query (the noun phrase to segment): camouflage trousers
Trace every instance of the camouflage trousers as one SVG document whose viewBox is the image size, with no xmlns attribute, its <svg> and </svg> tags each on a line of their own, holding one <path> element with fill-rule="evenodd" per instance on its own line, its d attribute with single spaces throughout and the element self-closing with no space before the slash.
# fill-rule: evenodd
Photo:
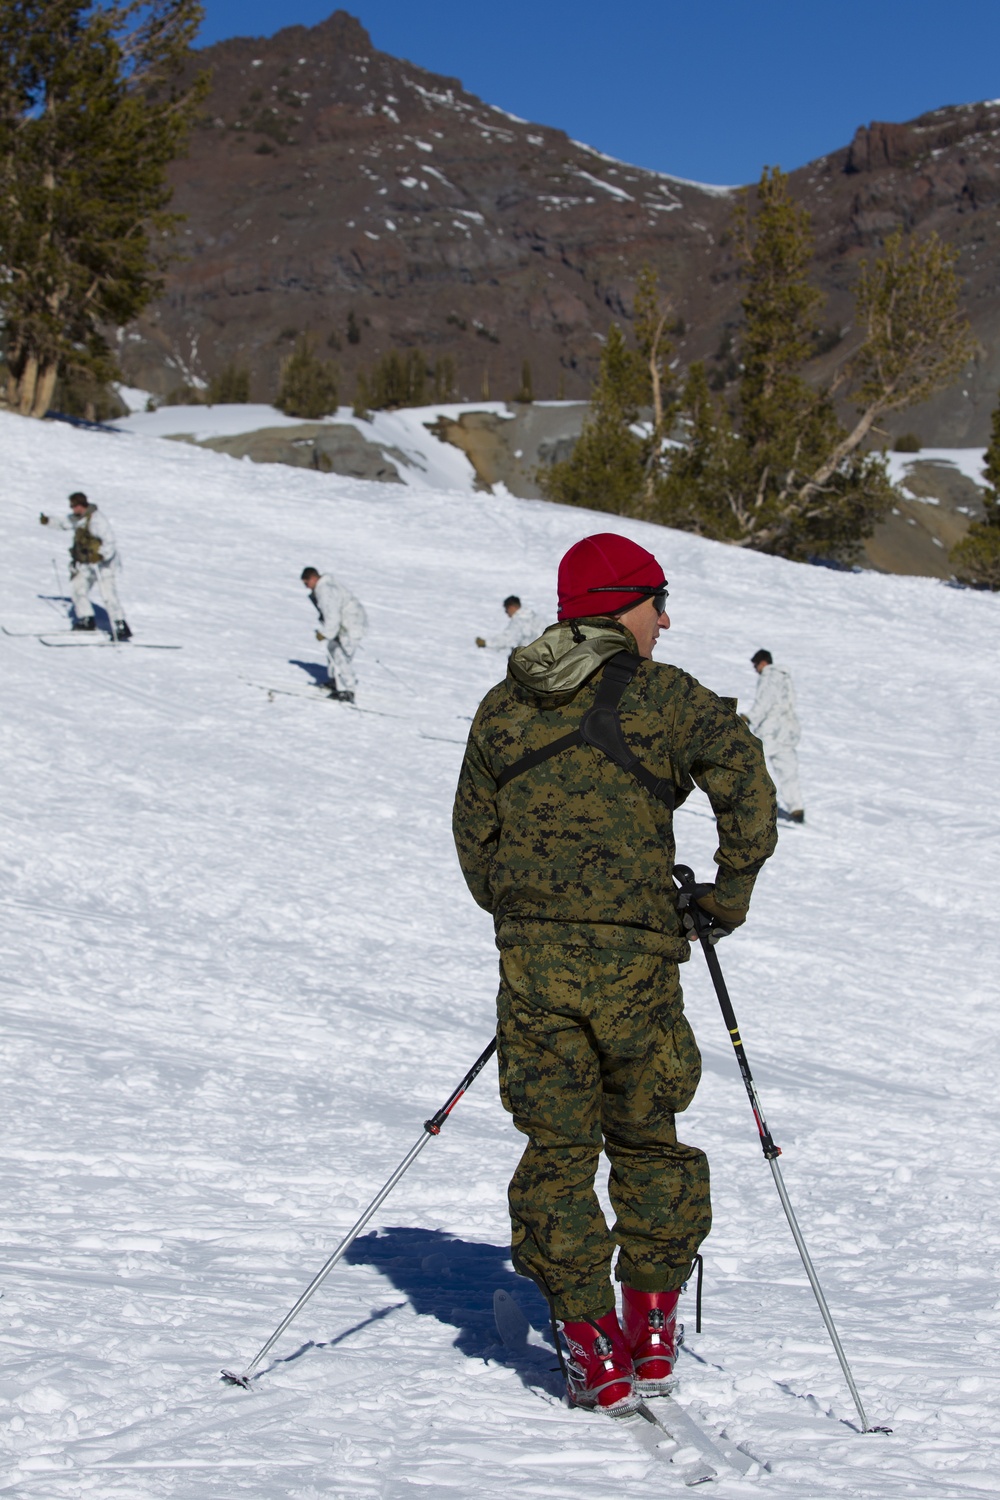
<svg viewBox="0 0 1000 1500">
<path fill-rule="evenodd" d="M 508 1190 L 515 1269 L 538 1282 L 560 1319 L 598 1318 L 615 1306 L 610 1276 L 615 1244 L 621 1246 L 614 1274 L 626 1284 L 647 1292 L 680 1288 L 711 1222 L 708 1161 L 700 1150 L 678 1143 L 674 1116 L 690 1104 L 701 1075 L 701 1055 L 684 1014 L 676 964 L 659 955 L 553 944 L 502 950 L 498 1002 L 498 1052 L 502 1103 L 529 1140 Z M 610 1163 L 609 1193 L 617 1218 L 610 1231 L 593 1187 L 602 1145 Z"/>
</svg>

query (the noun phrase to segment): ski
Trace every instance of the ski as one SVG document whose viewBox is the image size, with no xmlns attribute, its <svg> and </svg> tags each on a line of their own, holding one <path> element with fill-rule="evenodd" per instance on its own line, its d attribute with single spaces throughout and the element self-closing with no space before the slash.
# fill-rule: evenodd
<svg viewBox="0 0 1000 1500">
<path fill-rule="evenodd" d="M 663 1431 L 682 1447 L 695 1447 L 709 1464 L 726 1466 L 745 1476 L 759 1461 L 738 1446 L 723 1437 L 711 1438 L 688 1411 L 671 1395 L 655 1397 L 655 1408 L 645 1403 L 639 1411 L 645 1420 Z"/>
<path fill-rule="evenodd" d="M 40 631 L 13 631 L 2 625 L 0 629 L 7 637 L 20 638 L 41 638 L 46 636 L 82 633 L 73 631 L 72 627 L 58 628 L 52 628 Z"/>
<path fill-rule="evenodd" d="M 675 1466 L 689 1488 L 720 1478 L 720 1469 L 746 1474 L 758 1461 L 725 1439 L 712 1439 L 672 1396 L 659 1396 L 654 1403 L 644 1402 L 636 1414 L 640 1421 L 628 1420 L 622 1423 L 652 1457 Z M 497 1330 L 504 1348 L 523 1359 L 535 1352 L 550 1357 L 549 1345 L 530 1342 L 531 1326 L 522 1309 L 506 1292 L 498 1289 L 494 1295 L 494 1313 Z"/>
<path fill-rule="evenodd" d="M 698 1446 L 683 1444 L 659 1422 L 645 1402 L 638 1410 L 639 1421 L 629 1420 L 627 1430 L 653 1458 L 676 1467 L 685 1485 L 692 1488 L 719 1479 L 719 1468 L 707 1459 Z"/>
<path fill-rule="evenodd" d="M 124 641 L 113 640 L 109 636 L 76 632 L 67 632 L 65 638 L 50 633 L 37 637 L 42 645 L 48 647 L 101 647 L 110 648 L 114 647 L 129 651 L 140 649 L 160 649 L 169 650 L 182 649 L 181 645 L 142 642 L 131 639 Z"/>
<path fill-rule="evenodd" d="M 270 702 L 277 696 L 290 696 L 316 701 L 340 702 L 340 700 L 332 699 L 326 689 L 318 685 L 312 686 L 287 686 L 261 683 L 242 676 L 241 681 L 266 693 Z M 412 715 L 395 713 L 388 711 L 354 703 L 341 705 L 359 713 L 363 713 L 392 719 L 402 722 L 414 722 Z M 430 732 L 418 727 L 418 733 L 425 739 L 465 745 L 465 738 L 459 739 Z"/>
<path fill-rule="evenodd" d="M 260 683 L 243 677 L 248 684 L 267 693 L 269 700 L 277 695 L 303 698 L 315 701 L 325 701 L 339 704 L 356 712 L 372 714 L 379 716 L 401 720 L 409 718 L 408 716 L 353 703 L 347 704 L 331 697 L 328 690 L 318 685 L 312 686 L 284 686 Z"/>
<path fill-rule="evenodd" d="M 261 683 L 242 676 L 241 680 L 249 685 L 267 693 L 269 700 L 277 695 L 304 698 L 316 701 L 337 701 L 330 698 L 328 690 L 322 688 L 317 685 L 311 686 L 284 686 Z"/>
</svg>

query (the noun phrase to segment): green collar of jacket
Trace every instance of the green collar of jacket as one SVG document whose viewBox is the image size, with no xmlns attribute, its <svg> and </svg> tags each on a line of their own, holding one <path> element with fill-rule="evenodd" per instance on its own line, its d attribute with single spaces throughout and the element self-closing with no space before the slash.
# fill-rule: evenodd
<svg viewBox="0 0 1000 1500">
<path fill-rule="evenodd" d="M 568 700 L 612 657 L 623 651 L 637 654 L 636 641 L 627 628 L 611 617 L 601 616 L 557 623 L 549 627 L 537 640 L 513 651 L 508 664 L 508 678 L 531 696 L 561 702 Z"/>
</svg>

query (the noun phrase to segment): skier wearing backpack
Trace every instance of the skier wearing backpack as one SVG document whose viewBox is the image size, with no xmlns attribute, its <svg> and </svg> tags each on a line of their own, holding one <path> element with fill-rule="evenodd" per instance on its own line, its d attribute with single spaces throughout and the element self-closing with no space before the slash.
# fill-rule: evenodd
<svg viewBox="0 0 1000 1500">
<path fill-rule="evenodd" d="M 690 1104 L 700 1078 L 700 1054 L 684 1013 L 677 966 L 691 955 L 669 874 L 675 861 L 671 810 L 698 784 L 709 796 L 718 826 L 717 877 L 698 894 L 718 936 L 745 921 L 754 880 L 776 843 L 774 793 L 759 744 L 738 717 L 733 700 L 721 699 L 685 672 L 650 660 L 659 633 L 669 628 L 664 573 L 652 555 L 624 537 L 607 533 L 586 538 L 567 551 L 558 569 L 559 625 L 511 655 L 506 678 L 485 696 L 472 725 L 455 800 L 454 833 L 462 870 L 475 900 L 493 914 L 500 959 L 498 1048 L 501 1099 L 528 1142 L 509 1188 L 513 1264 L 540 1286 L 559 1325 L 570 1400 L 615 1416 L 631 1414 L 643 1398 L 665 1391 L 674 1361 L 676 1300 L 711 1221 L 708 1163 L 700 1149 L 677 1142 L 675 1116 Z M 602 1145 L 611 1163 L 609 1190 L 618 1221 L 609 1231 L 593 1187 Z M 617 1242 L 615 1275 L 622 1286 L 621 1323 L 610 1275 Z"/>
<path fill-rule="evenodd" d="M 352 659 L 367 626 L 367 618 L 362 604 L 330 574 L 321 575 L 315 567 L 308 566 L 301 572 L 301 580 L 308 591 L 319 616 L 321 627 L 316 629 L 316 640 L 326 643 L 328 662 L 328 678 L 325 684 L 332 699 L 354 703 L 357 681 Z"/>
<path fill-rule="evenodd" d="M 114 537 L 110 524 L 83 492 L 77 491 L 69 496 L 70 515 L 60 521 L 41 512 L 39 519 L 42 525 L 53 524 L 60 529 L 74 532 L 70 550 L 70 584 L 74 617 L 72 627 L 74 631 L 95 631 L 95 619 L 89 596 L 91 589 L 98 586 L 106 608 L 112 633 L 118 641 L 128 641 L 132 633 L 124 617 L 116 586 L 116 574 L 120 565 Z"/>
</svg>

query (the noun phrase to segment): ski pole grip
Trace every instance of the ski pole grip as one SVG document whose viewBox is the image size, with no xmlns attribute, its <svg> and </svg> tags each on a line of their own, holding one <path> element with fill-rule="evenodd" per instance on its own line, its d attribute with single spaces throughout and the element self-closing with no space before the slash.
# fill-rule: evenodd
<svg viewBox="0 0 1000 1500">
<path fill-rule="evenodd" d="M 672 875 L 679 888 L 677 905 L 682 917 L 682 924 L 699 939 L 704 939 L 711 925 L 711 919 L 698 904 L 696 897 L 697 882 L 693 870 L 686 865 L 676 864 L 672 870 Z M 685 916 L 690 916 L 690 925 L 684 921 Z"/>
</svg>

